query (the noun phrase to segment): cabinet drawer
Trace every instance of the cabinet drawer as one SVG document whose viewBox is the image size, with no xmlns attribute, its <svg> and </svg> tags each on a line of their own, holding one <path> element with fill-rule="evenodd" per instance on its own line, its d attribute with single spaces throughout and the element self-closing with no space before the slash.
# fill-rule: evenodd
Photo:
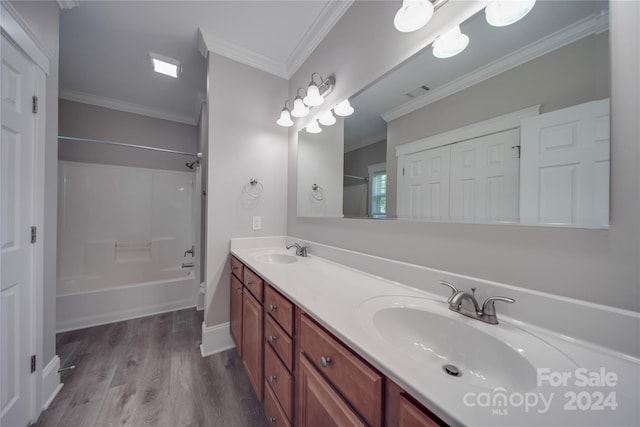
<svg viewBox="0 0 640 427">
<path fill-rule="evenodd" d="M 299 333 L 300 339 L 300 351 L 308 356 L 309 360 L 317 367 L 319 371 L 327 377 L 344 397 L 359 413 L 362 418 L 372 427 L 378 427 L 382 425 L 382 407 L 383 377 L 376 371 L 348 350 L 344 346 L 304 314 L 301 318 L 301 325 Z"/>
<path fill-rule="evenodd" d="M 272 390 L 285 413 L 288 419 L 292 419 L 293 411 L 293 377 L 279 359 L 271 347 L 265 346 L 265 365 L 264 369 L 266 382 Z"/>
<path fill-rule="evenodd" d="M 266 382 L 265 383 L 264 406 L 264 410 L 267 421 L 270 425 L 278 426 L 283 427 L 292 427 L 288 420 L 282 409 L 279 405 L 273 392 Z"/>
<path fill-rule="evenodd" d="M 266 316 L 265 321 L 265 339 L 268 343 L 275 351 L 281 359 L 286 367 L 289 371 L 293 371 L 293 341 L 289 336 L 270 316 Z"/>
<path fill-rule="evenodd" d="M 293 304 L 270 286 L 267 286 L 265 300 L 265 309 L 291 337 L 293 334 Z"/>
<path fill-rule="evenodd" d="M 245 266 L 243 270 L 243 274 L 244 280 L 243 282 L 245 286 L 254 297 L 260 302 L 262 302 L 263 288 L 263 280 L 251 270 Z"/>
<path fill-rule="evenodd" d="M 243 280 L 243 265 L 241 261 L 236 258 L 236 257 L 232 256 L 231 259 L 231 270 L 234 275 L 242 282 Z"/>
</svg>

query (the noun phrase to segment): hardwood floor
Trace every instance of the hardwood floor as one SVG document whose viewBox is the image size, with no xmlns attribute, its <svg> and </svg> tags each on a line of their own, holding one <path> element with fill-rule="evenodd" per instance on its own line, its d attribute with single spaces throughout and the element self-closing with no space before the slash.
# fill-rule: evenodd
<svg viewBox="0 0 640 427">
<path fill-rule="evenodd" d="M 75 365 L 76 369 L 63 372 L 61 378 L 64 386 L 49 408 L 43 412 L 34 426 L 39 427 L 67 426 L 71 427 L 92 426 L 108 427 L 115 426 L 165 426 L 258 427 L 267 425 L 261 406 L 252 389 L 241 362 L 234 349 L 205 358 L 201 357 L 199 348 L 202 313 L 192 308 L 133 320 L 58 334 L 57 339 L 57 352 L 61 359 L 61 367 Z"/>
</svg>

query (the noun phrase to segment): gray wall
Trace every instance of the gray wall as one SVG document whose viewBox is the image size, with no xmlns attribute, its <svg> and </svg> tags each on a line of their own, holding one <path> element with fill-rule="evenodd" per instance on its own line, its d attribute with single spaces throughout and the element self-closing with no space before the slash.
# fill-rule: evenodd
<svg viewBox="0 0 640 427">
<path fill-rule="evenodd" d="M 352 219 L 300 219 L 296 217 L 296 154 L 297 134 L 290 132 L 289 155 L 288 235 L 375 255 L 507 283 L 518 286 L 636 311 L 640 311 L 640 214 L 640 147 L 639 141 L 640 93 L 639 67 L 640 37 L 640 2 L 613 1 L 611 5 L 612 75 L 611 228 L 607 230 L 561 229 L 542 227 L 422 223 L 407 221 L 383 221 Z M 337 85 L 332 95 L 338 98 L 351 95 L 431 41 L 440 22 L 435 20 L 422 30 L 406 35 L 395 31 L 391 23 L 398 4 L 383 2 L 355 2 L 290 81 L 290 94 L 303 85 L 312 71 L 336 75 Z"/>
<path fill-rule="evenodd" d="M 57 138 L 58 130 L 58 79 L 59 63 L 58 59 L 59 45 L 59 10 L 57 2 L 47 1 L 12 1 L 11 4 L 25 21 L 39 45 L 48 57 L 50 62 L 50 72 L 46 79 L 46 136 L 45 159 L 45 184 L 44 229 L 42 235 L 44 251 L 44 287 L 42 312 L 43 316 L 43 367 L 57 354 L 55 346 L 57 263 L 57 164 L 58 148 Z"/>
<path fill-rule="evenodd" d="M 61 99 L 59 103 L 59 131 L 61 136 L 78 137 L 127 143 L 194 153 L 198 152 L 199 138 L 197 126 L 169 121 Z M 101 144 L 60 140 L 59 145 L 59 160 L 96 163 L 136 167 L 190 171 L 184 164 L 196 159 L 193 157 Z"/>
<path fill-rule="evenodd" d="M 287 81 L 218 55 L 209 52 L 208 67 L 208 146 L 207 241 L 205 275 L 207 290 L 205 306 L 205 322 L 207 326 L 218 325 L 229 321 L 229 239 L 233 237 L 253 237 L 282 235 L 286 234 L 287 156 L 287 129 L 278 126 L 275 122 L 282 107 L 283 100 L 287 98 Z M 257 178 L 264 188 L 263 196 L 256 200 L 249 200 L 243 196 L 243 188 L 252 176 Z M 255 214 L 262 216 L 262 230 L 252 231 L 252 218 Z"/>
<path fill-rule="evenodd" d="M 345 153 L 344 158 L 344 174 L 367 177 L 368 175 L 368 166 L 385 162 L 387 157 L 386 141 L 381 141 L 370 145 Z M 348 178 L 344 178 L 344 186 L 361 185 L 363 181 Z"/>
<path fill-rule="evenodd" d="M 387 133 L 388 139 L 387 151 L 388 191 L 388 212 L 390 216 L 396 216 L 397 161 L 395 150 L 397 146 L 425 138 L 466 125 L 535 105 L 541 104 L 541 114 L 590 101 L 610 97 L 609 73 L 607 65 L 609 61 L 609 33 L 605 32 L 597 36 L 593 35 L 542 56 L 434 103 L 399 118 L 388 123 Z"/>
</svg>

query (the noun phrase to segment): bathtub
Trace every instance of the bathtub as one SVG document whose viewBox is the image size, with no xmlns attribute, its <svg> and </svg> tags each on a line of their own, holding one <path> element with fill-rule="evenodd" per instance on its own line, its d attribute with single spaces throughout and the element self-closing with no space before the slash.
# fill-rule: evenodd
<svg viewBox="0 0 640 427">
<path fill-rule="evenodd" d="M 121 272 L 116 275 L 111 274 L 107 277 L 97 276 L 72 277 L 58 280 L 57 311 L 57 332 L 73 330 L 191 307 L 196 305 L 199 288 L 192 270 L 176 267 L 143 274 L 135 270 Z"/>
</svg>

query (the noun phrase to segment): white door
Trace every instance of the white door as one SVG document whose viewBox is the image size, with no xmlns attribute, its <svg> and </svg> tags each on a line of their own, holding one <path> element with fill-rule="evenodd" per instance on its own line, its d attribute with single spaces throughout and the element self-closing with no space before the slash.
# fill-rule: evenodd
<svg viewBox="0 0 640 427">
<path fill-rule="evenodd" d="M 0 190 L 0 250 L 1 254 L 0 329 L 0 363 L 1 403 L 0 422 L 3 426 L 26 426 L 30 420 L 31 391 L 30 355 L 32 351 L 32 310 L 31 306 L 34 275 L 34 251 L 31 242 L 31 227 L 34 222 L 34 169 L 35 165 L 34 148 L 34 119 L 32 111 L 32 97 L 35 92 L 35 66 L 3 36 L 1 48 L 1 105 Z"/>
<path fill-rule="evenodd" d="M 480 223 L 502 221 L 517 222 L 519 218 L 518 212 L 519 204 L 518 192 L 519 188 L 519 152 L 517 148 L 520 144 L 520 132 L 518 128 L 479 137 L 451 145 L 451 179 L 450 212 L 452 221 L 471 222 L 476 222 Z"/>
<path fill-rule="evenodd" d="M 609 224 L 609 99 L 586 103 L 540 115 L 522 121 L 521 170 L 521 221 L 527 223 L 547 223 L 603 226 Z"/>
<path fill-rule="evenodd" d="M 447 220 L 449 216 L 449 200 L 450 156 L 451 148 L 446 146 L 399 157 L 398 179 L 399 187 L 398 216 L 405 218 L 440 220 Z"/>
</svg>

